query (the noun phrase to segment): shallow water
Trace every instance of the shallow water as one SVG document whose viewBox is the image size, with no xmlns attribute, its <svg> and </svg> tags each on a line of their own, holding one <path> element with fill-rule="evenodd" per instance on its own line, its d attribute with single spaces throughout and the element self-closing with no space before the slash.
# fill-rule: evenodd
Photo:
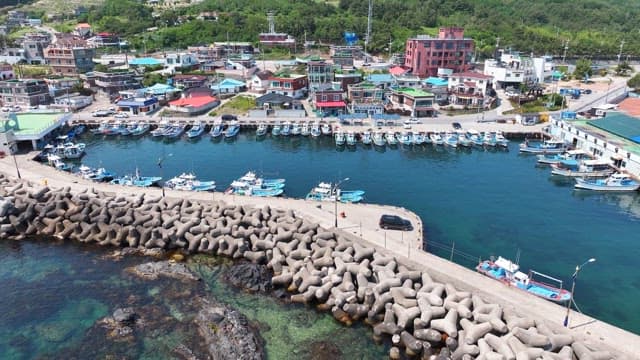
<svg viewBox="0 0 640 360">
<path fill-rule="evenodd" d="M 243 131 L 236 141 L 213 141 L 207 136 L 195 142 L 183 140 L 167 142 L 150 139 L 85 137 L 88 147 L 83 162 L 91 166 L 103 166 L 120 174 L 133 173 L 138 166 L 142 175 L 161 175 L 167 178 L 192 170 L 203 180 L 215 180 L 220 190 L 250 169 L 270 177 L 287 178 L 286 196 L 302 197 L 320 181 L 335 181 L 348 177 L 342 188 L 366 190 L 365 201 L 406 207 L 421 216 L 424 224 L 428 250 L 448 259 L 452 256 L 450 249 L 455 243 L 454 261 L 469 267 L 475 266 L 479 258 L 500 255 L 515 260 L 519 251 L 521 268 L 526 271 L 530 268 L 564 280 L 564 287 L 570 287 L 571 275 L 577 265 L 592 257 L 598 260 L 582 269 L 576 288 L 576 301 L 583 312 L 636 333 L 640 334 L 640 281 L 635 272 L 635 264 L 640 255 L 636 241 L 640 230 L 640 197 L 636 194 L 593 194 L 583 191 L 574 191 L 571 182 L 551 177 L 548 168 L 535 167 L 535 157 L 518 155 L 516 142 L 507 150 L 455 150 L 430 146 L 385 148 L 364 147 L 336 149 L 332 139 L 283 138 L 256 140 L 251 131 Z M 162 169 L 156 165 L 162 159 Z"/>
<path fill-rule="evenodd" d="M 228 287 L 220 281 L 220 276 L 227 268 L 229 261 L 211 258 L 204 264 L 190 265 L 204 278 L 204 282 L 182 282 L 174 279 L 142 280 L 129 274 L 123 269 L 152 259 L 141 257 L 126 257 L 117 261 L 107 257 L 113 250 L 71 243 L 52 243 L 34 240 L 20 242 L 0 241 L 0 314 L 0 359 L 78 358 L 174 359 L 173 349 L 181 343 L 194 350 L 202 349 L 196 338 L 196 327 L 192 321 L 198 309 L 191 300 L 197 296 L 209 296 L 235 307 L 257 325 L 265 341 L 268 358 L 275 359 L 290 358 L 309 359 L 311 354 L 304 351 L 314 342 L 325 341 L 333 345 L 345 359 L 359 358 L 368 359 L 381 357 L 386 348 L 373 344 L 370 329 L 360 326 L 349 329 L 334 321 L 330 314 L 317 312 L 304 306 L 290 305 L 264 295 L 251 295 Z M 115 308 L 132 306 L 144 321 L 144 329 L 135 328 L 133 339 L 111 339 L 98 321 L 114 312 Z"/>
</svg>

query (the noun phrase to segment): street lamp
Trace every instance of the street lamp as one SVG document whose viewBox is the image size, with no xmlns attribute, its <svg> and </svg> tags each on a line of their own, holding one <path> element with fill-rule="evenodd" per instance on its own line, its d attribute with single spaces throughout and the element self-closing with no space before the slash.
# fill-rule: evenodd
<svg viewBox="0 0 640 360">
<path fill-rule="evenodd" d="M 575 288 L 577 277 L 582 267 L 589 263 L 595 262 L 596 260 L 595 258 L 591 258 L 586 261 L 580 265 L 576 267 L 574 274 L 572 276 L 572 286 L 570 296 L 570 298 L 567 303 L 567 310 L 566 315 L 564 321 L 564 327 L 568 327 L 570 310 L 571 310 L 571 304 L 573 301 Z"/>
<path fill-rule="evenodd" d="M 336 183 L 332 190 L 332 193 L 334 197 L 334 227 L 337 228 L 338 226 L 338 222 L 337 207 L 339 194 L 338 193 L 339 188 L 340 184 L 346 181 L 349 181 L 349 177 L 347 177 Z"/>
</svg>

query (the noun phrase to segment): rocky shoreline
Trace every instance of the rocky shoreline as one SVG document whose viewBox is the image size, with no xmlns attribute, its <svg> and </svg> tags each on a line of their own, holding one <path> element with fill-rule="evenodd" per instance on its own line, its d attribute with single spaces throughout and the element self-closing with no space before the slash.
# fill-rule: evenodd
<svg viewBox="0 0 640 360">
<path fill-rule="evenodd" d="M 126 248 L 181 250 L 185 252 L 222 255 L 266 265 L 273 273 L 272 283 L 274 287 L 285 288 L 292 293 L 291 301 L 317 305 L 320 310 L 330 310 L 335 318 L 346 324 L 361 320 L 372 326 L 375 340 L 390 339 L 393 345 L 389 353 L 390 358 L 411 357 L 465 359 L 469 358 L 490 359 L 610 359 L 616 356 L 577 339 L 562 327 L 518 314 L 512 310 L 484 302 L 478 295 L 456 289 L 453 285 L 434 281 L 428 273 L 406 268 L 395 259 L 296 216 L 292 210 L 229 205 L 222 202 L 199 202 L 141 195 L 126 197 L 90 190 L 75 194 L 68 188 L 53 190 L 0 176 L 0 238 L 19 240 L 31 235 L 45 235 L 82 242 Z M 200 323 L 211 325 L 220 313 L 231 314 L 233 310 L 206 310 Z M 154 265 L 144 270 L 150 277 L 157 273 Z M 214 332 L 210 326 L 201 331 Z M 247 340 L 246 347 L 257 343 Z M 258 291 L 262 285 L 252 285 Z"/>
</svg>

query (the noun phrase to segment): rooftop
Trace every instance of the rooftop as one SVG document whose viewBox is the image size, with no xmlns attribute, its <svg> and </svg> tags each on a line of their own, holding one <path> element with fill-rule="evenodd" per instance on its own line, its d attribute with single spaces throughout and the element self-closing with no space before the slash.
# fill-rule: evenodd
<svg viewBox="0 0 640 360">
<path fill-rule="evenodd" d="M 480 73 L 476 72 L 472 72 L 468 71 L 470 72 L 455 73 L 451 74 L 450 77 L 461 78 L 486 79 L 491 79 L 494 77 L 493 76 Z"/>
<path fill-rule="evenodd" d="M 217 98 L 212 96 L 208 96 L 198 96 L 183 98 L 169 102 L 169 106 L 184 107 L 199 107 L 203 106 L 212 102 L 216 102 Z"/>
<path fill-rule="evenodd" d="M 434 94 L 421 90 L 412 88 L 404 87 L 405 88 L 400 88 L 394 89 L 394 91 L 400 93 L 414 97 L 430 97 L 434 96 Z"/>
<path fill-rule="evenodd" d="M 18 136 L 22 136 L 37 135 L 55 123 L 63 114 L 61 113 L 16 113 L 19 129 L 13 133 Z"/>
<path fill-rule="evenodd" d="M 154 58 L 145 57 L 141 58 L 137 58 L 131 59 L 128 61 L 130 65 L 146 65 L 150 66 L 155 65 L 159 65 L 163 63 L 164 62 Z"/>
</svg>

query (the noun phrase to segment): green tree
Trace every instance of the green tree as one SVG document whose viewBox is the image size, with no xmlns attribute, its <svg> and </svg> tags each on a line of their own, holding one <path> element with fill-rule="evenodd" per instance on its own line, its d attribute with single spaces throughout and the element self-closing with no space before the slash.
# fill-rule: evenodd
<svg viewBox="0 0 640 360">
<path fill-rule="evenodd" d="M 637 74 L 635 75 L 627 81 L 627 85 L 635 90 L 640 89 L 640 74 Z"/>
<path fill-rule="evenodd" d="M 621 76 L 628 76 L 629 72 L 630 72 L 633 70 L 629 63 L 625 61 L 622 61 L 615 69 L 615 71 L 616 75 Z"/>
<path fill-rule="evenodd" d="M 591 60 L 586 59 L 582 58 L 584 59 L 579 59 L 576 63 L 576 67 L 574 72 L 573 74 L 575 79 L 584 79 L 590 77 L 591 77 L 593 71 L 591 67 L 593 65 L 592 64 Z"/>
</svg>

